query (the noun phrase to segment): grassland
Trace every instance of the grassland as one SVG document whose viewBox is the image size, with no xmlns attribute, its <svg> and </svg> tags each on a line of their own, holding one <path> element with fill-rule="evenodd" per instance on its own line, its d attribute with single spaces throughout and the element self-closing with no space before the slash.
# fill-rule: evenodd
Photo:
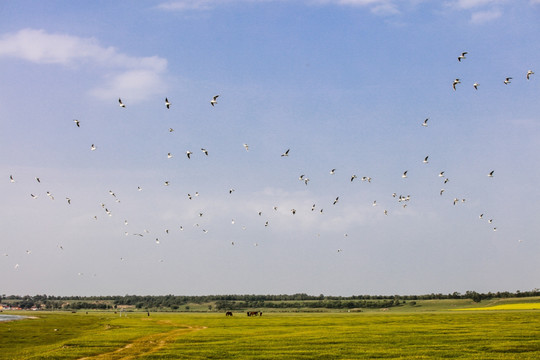
<svg viewBox="0 0 540 360">
<path fill-rule="evenodd" d="M 64 312 L 42 312 L 22 313 L 36 318 L 0 324 L 0 359 L 282 359 L 540 359 L 540 311 L 529 310 L 467 311 L 446 311 L 462 305 L 462 309 L 473 308 L 475 303 L 458 303 L 449 300 L 436 303 L 419 303 L 385 311 L 325 313 L 265 313 L 260 317 L 248 317 L 243 313 L 235 313 L 232 318 L 220 313 L 157 313 L 135 312 L 122 315 L 111 312 L 68 313 Z M 501 305 L 521 304 L 511 301 Z"/>
</svg>

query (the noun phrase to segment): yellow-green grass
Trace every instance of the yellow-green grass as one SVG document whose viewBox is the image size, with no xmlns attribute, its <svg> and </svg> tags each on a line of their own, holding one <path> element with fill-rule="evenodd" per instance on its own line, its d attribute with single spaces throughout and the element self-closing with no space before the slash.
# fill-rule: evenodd
<svg viewBox="0 0 540 360">
<path fill-rule="evenodd" d="M 155 313 L 129 313 L 127 317 L 112 313 L 82 312 L 77 313 L 45 312 L 21 313 L 39 318 L 0 323 L 0 359 L 259 359 L 504 359 L 540 359 L 540 311 L 462 312 L 432 312 L 400 313 L 389 311 L 382 312 L 356 313 L 265 313 L 260 317 L 247 317 L 245 313 L 234 313 L 234 317 L 227 317 L 223 314 Z"/>
<path fill-rule="evenodd" d="M 459 310 L 516 310 L 540 310 L 540 303 L 514 303 L 510 304 L 503 304 L 491 306 L 483 307 L 477 307 L 461 309 Z"/>
</svg>

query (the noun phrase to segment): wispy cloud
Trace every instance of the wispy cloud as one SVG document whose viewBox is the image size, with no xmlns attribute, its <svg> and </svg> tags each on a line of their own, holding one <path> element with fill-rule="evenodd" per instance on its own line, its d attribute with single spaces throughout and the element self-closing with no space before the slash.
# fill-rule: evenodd
<svg viewBox="0 0 540 360">
<path fill-rule="evenodd" d="M 167 66 L 167 60 L 157 56 L 147 57 L 135 57 L 124 54 L 113 47 L 103 47 L 95 38 L 83 38 L 66 34 L 51 34 L 43 30 L 31 29 L 23 29 L 17 32 L 5 34 L 0 37 L 0 57 L 12 57 L 39 64 L 55 64 L 72 67 L 91 66 L 105 72 L 104 78 L 105 82 L 89 92 L 97 98 L 108 99 L 112 97 L 121 96 L 135 100 L 145 99 L 148 95 L 162 91 L 164 84 L 163 76 Z"/>
<path fill-rule="evenodd" d="M 470 22 L 474 24 L 480 24 L 494 20 L 501 17 L 503 12 L 498 9 L 492 9 L 494 10 L 481 11 L 475 12 L 471 14 L 471 17 Z"/>
<path fill-rule="evenodd" d="M 505 3 L 508 3 L 508 0 L 454 0 L 445 4 L 450 8 L 459 11 L 463 11 L 470 12 L 470 22 L 473 24 L 481 24 L 495 20 L 503 16 L 503 11 Z"/>
<path fill-rule="evenodd" d="M 255 3 L 284 2 L 286 0 L 174 0 L 162 3 L 157 6 L 159 9 L 173 11 L 205 11 L 213 9 L 224 4 Z M 396 0 L 297 0 L 296 2 L 308 5 L 329 5 L 355 7 L 362 7 L 367 8 L 373 13 L 382 15 L 399 13 L 397 2 Z"/>
<path fill-rule="evenodd" d="M 454 6 L 460 9 L 471 9 L 485 6 L 494 5 L 505 2 L 505 0 L 458 0 L 453 2 L 453 6 Z"/>
<path fill-rule="evenodd" d="M 211 0 L 191 0 L 193 1 L 185 0 L 179 0 L 175 1 L 171 1 L 159 4 L 157 7 L 163 10 L 179 11 L 194 10 L 210 10 L 215 6 L 216 2 Z"/>
</svg>

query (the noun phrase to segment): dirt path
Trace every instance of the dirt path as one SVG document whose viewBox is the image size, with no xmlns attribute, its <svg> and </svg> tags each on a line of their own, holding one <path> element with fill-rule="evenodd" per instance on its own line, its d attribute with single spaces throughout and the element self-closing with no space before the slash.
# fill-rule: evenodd
<svg viewBox="0 0 540 360">
<path fill-rule="evenodd" d="M 103 360 L 107 359 L 114 360 L 125 360 L 136 359 L 141 356 L 150 354 L 158 351 L 174 340 L 178 337 L 184 334 L 204 329 L 207 327 L 187 327 L 162 333 L 154 334 L 136 339 L 130 343 L 123 347 L 114 351 L 94 356 L 81 358 L 78 360 Z"/>
</svg>

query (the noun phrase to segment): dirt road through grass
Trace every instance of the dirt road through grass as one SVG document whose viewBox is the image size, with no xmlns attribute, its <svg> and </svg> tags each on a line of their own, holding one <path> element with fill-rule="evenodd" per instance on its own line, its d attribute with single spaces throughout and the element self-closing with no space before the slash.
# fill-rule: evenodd
<svg viewBox="0 0 540 360">
<path fill-rule="evenodd" d="M 143 355 L 147 355 L 158 351 L 168 344 L 184 334 L 205 329 L 207 327 L 193 327 L 189 326 L 162 333 L 154 334 L 136 339 L 123 347 L 111 352 L 101 354 L 94 356 L 80 358 L 79 360 L 125 360 L 136 359 Z"/>
</svg>

